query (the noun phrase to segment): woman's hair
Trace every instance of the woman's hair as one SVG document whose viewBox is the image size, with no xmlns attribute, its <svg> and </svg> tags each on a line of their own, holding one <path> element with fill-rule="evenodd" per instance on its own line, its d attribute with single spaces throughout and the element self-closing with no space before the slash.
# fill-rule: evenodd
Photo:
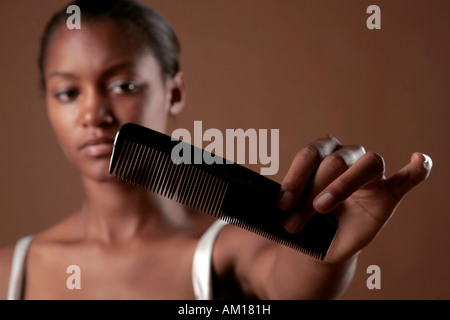
<svg viewBox="0 0 450 320">
<path fill-rule="evenodd" d="M 179 70 L 178 55 L 180 51 L 180 45 L 177 37 L 172 27 L 166 19 L 159 13 L 147 6 L 135 0 L 77 0 L 68 5 L 76 5 L 80 8 L 81 14 L 81 28 L 83 28 L 83 23 L 90 22 L 113 22 L 119 26 L 126 34 L 135 38 L 141 43 L 149 48 L 157 60 L 159 64 L 163 77 L 174 76 Z M 61 25 L 65 26 L 67 19 L 71 16 L 66 11 L 68 6 L 55 13 L 51 20 L 48 22 L 41 40 L 39 60 L 39 67 L 41 87 L 45 90 L 46 86 L 44 72 L 47 51 L 53 34 Z"/>
</svg>

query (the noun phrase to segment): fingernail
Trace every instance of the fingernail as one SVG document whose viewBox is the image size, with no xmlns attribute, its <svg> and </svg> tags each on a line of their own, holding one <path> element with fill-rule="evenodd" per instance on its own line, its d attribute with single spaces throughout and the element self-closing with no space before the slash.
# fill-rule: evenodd
<svg viewBox="0 0 450 320">
<path fill-rule="evenodd" d="M 332 204 L 334 200 L 334 196 L 330 193 L 328 192 L 326 193 L 325 193 L 318 198 L 316 199 L 314 204 L 317 210 L 318 209 L 324 211 L 328 209 Z"/>
<path fill-rule="evenodd" d="M 423 155 L 425 159 L 423 163 L 424 167 L 427 168 L 432 167 L 432 163 L 433 165 L 431 157 L 427 156 L 429 155 L 424 154 Z"/>
<path fill-rule="evenodd" d="M 294 233 L 298 232 L 301 225 L 302 221 L 303 220 L 301 215 L 297 213 L 292 213 L 285 222 L 284 225 L 285 229 L 290 233 Z"/>
<path fill-rule="evenodd" d="M 279 205 L 282 210 L 289 210 L 291 209 L 293 205 L 294 199 L 295 198 L 293 193 L 289 191 L 284 191 L 281 196 L 279 201 Z"/>
</svg>

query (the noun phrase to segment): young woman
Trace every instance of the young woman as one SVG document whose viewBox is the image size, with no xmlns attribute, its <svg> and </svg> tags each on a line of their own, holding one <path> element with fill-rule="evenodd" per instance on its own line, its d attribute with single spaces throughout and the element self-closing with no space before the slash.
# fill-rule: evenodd
<svg viewBox="0 0 450 320">
<path fill-rule="evenodd" d="M 414 153 L 409 164 L 387 180 L 384 175 L 384 162 L 382 157 L 357 145 L 345 146 L 332 136 L 324 136 L 300 149 L 283 181 L 279 199 L 280 209 L 293 211 L 284 226 L 290 233 L 298 232 L 314 211 L 323 213 L 333 211 L 339 219 L 339 229 L 325 260 L 320 261 L 231 225 L 217 223 L 206 215 L 189 213 L 183 206 L 117 180 L 107 172 L 115 133 L 122 124 L 132 122 L 165 132 L 168 119 L 180 113 L 185 103 L 185 89 L 177 58 L 179 44 L 175 34 L 166 20 L 147 6 L 131 0 L 87 1 L 81 0 L 73 3 L 81 8 L 82 30 L 69 30 L 66 26 L 66 7 L 55 15 L 47 27 L 42 41 L 40 67 L 49 119 L 67 157 L 79 171 L 84 189 L 84 199 L 79 210 L 49 229 L 21 239 L 17 244 L 0 249 L 0 297 L 14 299 L 198 299 L 219 298 L 306 299 L 338 297 L 351 281 L 359 252 L 378 234 L 406 193 L 429 175 L 432 165 L 431 159 L 424 154 Z M 81 272 L 81 289 L 70 290 L 67 285 L 69 265 L 78 265 Z"/>
</svg>

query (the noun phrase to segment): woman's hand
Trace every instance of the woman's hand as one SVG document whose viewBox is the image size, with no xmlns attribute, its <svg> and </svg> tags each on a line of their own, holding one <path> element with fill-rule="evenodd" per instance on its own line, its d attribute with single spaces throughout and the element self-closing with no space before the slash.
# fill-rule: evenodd
<svg viewBox="0 0 450 320">
<path fill-rule="evenodd" d="M 339 221 L 339 227 L 335 238 L 324 261 L 336 263 L 344 262 L 356 254 L 368 244 L 378 233 L 392 215 L 402 198 L 415 186 L 429 176 L 432 166 L 432 159 L 425 154 L 417 153 L 412 154 L 410 163 L 386 180 L 384 161 L 379 154 L 365 151 L 364 147 L 357 145 L 344 146 L 335 137 L 327 136 L 317 140 L 301 149 L 295 157 L 289 170 L 282 182 L 279 204 L 281 209 L 294 211 L 286 221 L 285 228 L 292 233 L 298 232 L 315 212 L 325 213 L 333 210 Z"/>
</svg>

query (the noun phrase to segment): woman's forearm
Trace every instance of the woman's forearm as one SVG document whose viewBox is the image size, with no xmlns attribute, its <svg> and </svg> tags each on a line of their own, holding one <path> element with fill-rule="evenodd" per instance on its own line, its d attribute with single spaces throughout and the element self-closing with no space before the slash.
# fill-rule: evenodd
<svg viewBox="0 0 450 320">
<path fill-rule="evenodd" d="M 357 259 L 356 255 L 344 262 L 338 263 L 333 263 L 321 261 L 287 248 L 280 248 L 275 259 L 271 273 L 267 282 L 267 299 L 287 299 L 291 300 L 304 299 L 335 299 L 339 297 L 348 286 L 353 278 L 356 269 Z"/>
</svg>

